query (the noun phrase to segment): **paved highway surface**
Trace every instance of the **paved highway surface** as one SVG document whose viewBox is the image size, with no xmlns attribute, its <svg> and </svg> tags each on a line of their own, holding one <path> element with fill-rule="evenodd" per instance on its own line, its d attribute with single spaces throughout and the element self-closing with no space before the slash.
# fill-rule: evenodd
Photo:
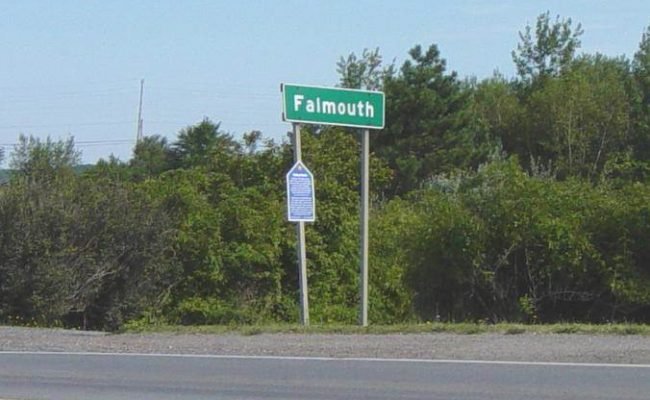
<svg viewBox="0 0 650 400">
<path fill-rule="evenodd" d="M 149 355 L 0 352 L 0 399 L 46 399 L 59 400 L 82 399 L 154 399 L 158 400 L 175 399 L 193 400 L 200 399 L 478 399 L 508 400 L 513 399 L 648 399 L 650 391 L 650 365 L 632 365 L 493 362 L 314 358 L 284 357 L 188 356 Z"/>
</svg>

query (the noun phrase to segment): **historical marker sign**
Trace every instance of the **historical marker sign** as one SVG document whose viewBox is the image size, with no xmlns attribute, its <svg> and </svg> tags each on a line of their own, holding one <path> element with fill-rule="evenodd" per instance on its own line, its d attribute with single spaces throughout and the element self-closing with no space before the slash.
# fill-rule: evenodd
<svg viewBox="0 0 650 400">
<path fill-rule="evenodd" d="M 282 84 L 283 102 L 283 120 L 298 123 L 307 123 L 377 129 L 382 129 L 384 125 L 384 113 L 385 105 L 384 94 L 381 92 L 311 86 L 301 86 L 289 84 Z"/>
<path fill-rule="evenodd" d="M 313 175 L 301 161 L 297 161 L 289 171 L 286 176 L 287 186 L 288 221 L 292 222 L 311 222 L 315 221 L 315 200 Z"/>
</svg>

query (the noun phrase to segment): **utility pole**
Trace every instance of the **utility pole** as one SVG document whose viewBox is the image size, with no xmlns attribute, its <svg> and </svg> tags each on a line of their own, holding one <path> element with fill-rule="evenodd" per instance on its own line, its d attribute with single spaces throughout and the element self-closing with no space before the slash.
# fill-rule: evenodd
<svg viewBox="0 0 650 400">
<path fill-rule="evenodd" d="M 143 138 L 143 128 L 142 111 L 143 97 L 144 79 L 141 79 L 140 84 L 139 110 L 138 111 L 137 131 L 136 138 L 137 143 L 141 142 Z"/>
</svg>

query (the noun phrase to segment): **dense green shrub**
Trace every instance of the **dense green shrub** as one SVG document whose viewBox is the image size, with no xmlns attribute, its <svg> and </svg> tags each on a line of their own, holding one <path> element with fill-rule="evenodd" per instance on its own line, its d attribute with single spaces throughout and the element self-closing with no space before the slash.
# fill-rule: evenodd
<svg viewBox="0 0 650 400">
<path fill-rule="evenodd" d="M 605 321 L 620 319 L 645 319 L 650 289 L 648 278 L 648 252 L 643 240 L 650 228 L 648 218 L 648 190 L 644 185 L 634 184 L 616 189 L 571 180 L 562 182 L 546 177 L 527 175 L 514 160 L 493 162 L 473 174 L 437 180 L 430 188 L 411 195 L 409 202 L 396 199 L 395 215 L 410 215 L 395 232 L 401 230 L 399 251 L 387 240 L 387 248 L 393 249 L 389 257 L 398 257 L 405 271 L 405 282 L 413 292 L 414 309 L 419 318 L 426 320 L 440 318 L 446 320 L 487 319 L 493 321 L 555 321 L 560 320 Z"/>
</svg>

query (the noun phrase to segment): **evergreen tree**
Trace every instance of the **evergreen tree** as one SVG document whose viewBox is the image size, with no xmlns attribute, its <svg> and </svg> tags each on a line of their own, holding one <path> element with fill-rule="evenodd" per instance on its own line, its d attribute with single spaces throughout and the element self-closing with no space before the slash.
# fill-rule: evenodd
<svg viewBox="0 0 650 400">
<path fill-rule="evenodd" d="M 467 110 L 468 96 L 458 80 L 455 72 L 446 73 L 446 62 L 440 56 L 437 46 L 432 45 L 424 51 L 421 46 L 417 46 L 409 51 L 411 59 L 404 62 L 397 76 L 387 76 L 384 86 L 386 97 L 386 128 L 373 134 L 371 143 L 372 149 L 379 157 L 384 159 L 395 173 L 391 194 L 400 195 L 419 187 L 428 179 L 434 175 L 457 168 L 467 167 L 473 158 L 474 152 L 473 133 L 468 131 L 469 123 Z"/>
</svg>

